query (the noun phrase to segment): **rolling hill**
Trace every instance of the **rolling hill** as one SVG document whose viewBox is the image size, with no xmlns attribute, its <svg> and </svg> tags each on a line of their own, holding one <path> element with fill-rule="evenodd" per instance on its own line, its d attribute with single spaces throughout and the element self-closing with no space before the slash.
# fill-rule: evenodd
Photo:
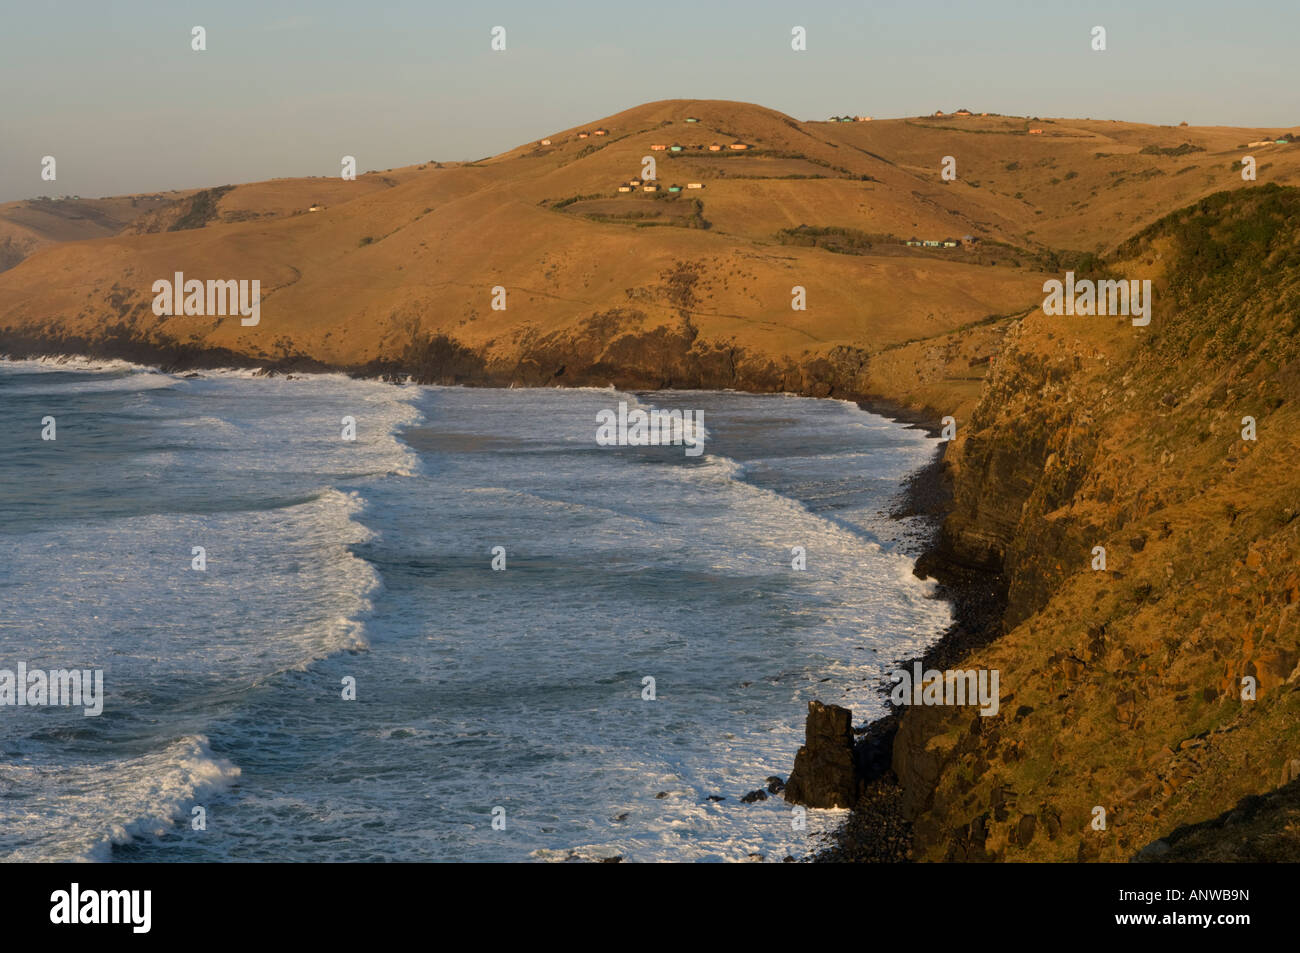
<svg viewBox="0 0 1300 953">
<path fill-rule="evenodd" d="M 533 384 L 621 383 L 631 386 L 724 386 L 846 396 L 875 394 L 946 412 L 969 410 L 1009 320 L 1037 305 L 1045 276 L 1112 249 L 1133 232 L 1206 194 L 1245 185 L 1234 168 L 1249 141 L 1280 138 L 1286 131 L 1145 126 L 1102 121 L 950 116 L 863 122 L 802 122 L 756 105 L 719 101 L 675 100 L 646 104 L 477 162 L 424 164 L 342 178 L 281 179 L 184 193 L 127 218 L 130 200 L 98 200 L 119 211 L 102 226 L 46 230 L 19 264 L 0 274 L 0 349 L 13 354 L 76 350 L 172 363 L 256 363 L 414 374 L 423 380 Z M 262 291 L 261 323 L 248 328 L 232 317 L 157 317 L 151 312 L 152 282 L 178 272 L 199 279 L 259 279 Z M 1300 183 L 1300 147 L 1257 147 L 1261 180 Z M 661 192 L 617 190 L 642 174 L 642 157 L 654 156 Z M 14 230 L 33 203 L 12 203 L 0 220 Z M 967 239 L 956 247 L 910 247 L 906 240 Z M 954 182 L 939 174 L 944 155 L 957 162 Z M 805 289 L 806 311 L 791 307 L 795 286 Z M 504 310 L 493 310 L 495 287 L 505 289 Z"/>
</svg>

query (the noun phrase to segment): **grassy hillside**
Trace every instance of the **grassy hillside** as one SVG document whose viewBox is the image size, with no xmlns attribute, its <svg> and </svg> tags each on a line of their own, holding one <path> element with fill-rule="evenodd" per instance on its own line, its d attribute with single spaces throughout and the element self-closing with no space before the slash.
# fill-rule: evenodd
<svg viewBox="0 0 1300 953">
<path fill-rule="evenodd" d="M 1212 818 L 1297 776 L 1300 736 L 1300 491 L 1293 465 L 1300 441 L 1300 190 L 1265 187 L 1210 196 L 1146 228 L 1104 263 L 1107 270 L 1155 281 L 1156 302 L 1150 327 L 1134 327 L 1123 317 L 1049 317 L 1036 310 L 1008 333 L 981 401 L 948 454 L 956 494 L 944 537 L 945 557 L 954 564 L 999 568 L 1007 586 L 1006 634 L 956 667 L 999 669 L 1003 707 L 994 718 L 971 717 L 969 710 L 911 708 L 904 715 L 893 759 L 916 819 L 917 853 L 927 859 L 1125 860 L 1151 842 Z M 1214 838 L 1201 829 L 1179 849 L 1182 857 L 1213 855 L 1234 832 L 1220 825 Z M 1094 546 L 1106 548 L 1106 571 L 1092 569 Z M 1108 813 L 1105 832 L 1090 827 L 1097 806 Z M 1242 439 L 1243 417 L 1254 418 L 1257 440 Z M 1241 697 L 1246 676 L 1257 682 L 1256 699 Z"/>
<path fill-rule="evenodd" d="M 968 411 L 1009 318 L 1035 305 L 1045 274 L 1112 245 L 1116 237 L 1202 195 L 1243 184 L 1231 165 L 1260 130 L 1166 128 L 1091 121 L 1034 121 L 1046 134 L 1029 136 L 1029 119 L 982 117 L 841 123 L 805 122 L 744 102 L 673 100 L 643 105 L 475 163 L 435 163 L 360 174 L 356 180 L 311 178 L 219 187 L 182 195 L 125 223 L 110 237 L 37 246 L 21 264 L 0 275 L 0 347 L 13 353 L 72 348 L 156 359 L 315 362 L 332 366 L 416 370 L 429 380 L 749 387 L 823 394 L 878 394 L 945 413 Z M 199 278 L 259 278 L 263 288 L 262 322 L 249 328 L 230 318 L 154 317 L 151 282 L 178 271 Z M 1300 182 L 1300 145 L 1259 148 L 1263 179 Z M 655 157 L 660 186 L 702 184 L 680 193 L 617 192 L 618 186 L 642 175 L 644 156 Z M 903 239 L 979 238 L 959 249 L 909 248 Z M 957 181 L 939 176 L 945 154 L 957 159 Z M 791 310 L 794 287 L 806 289 L 807 310 Z M 492 310 L 492 288 L 506 288 L 506 310 Z"/>
</svg>

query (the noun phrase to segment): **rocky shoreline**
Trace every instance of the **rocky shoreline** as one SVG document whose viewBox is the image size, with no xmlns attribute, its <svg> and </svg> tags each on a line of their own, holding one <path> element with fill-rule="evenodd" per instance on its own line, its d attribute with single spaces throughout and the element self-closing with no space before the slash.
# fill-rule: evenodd
<svg viewBox="0 0 1300 953">
<path fill-rule="evenodd" d="M 944 544 L 943 523 L 951 508 L 954 497 L 945 471 L 945 443 L 936 453 L 934 459 L 908 479 L 898 504 L 890 514 L 894 519 L 919 518 L 927 528 L 928 540 L 914 567 L 916 575 L 937 580 L 936 596 L 951 603 L 954 621 L 921 657 L 896 660 L 899 667 L 908 668 L 917 660 L 926 668 L 948 669 L 968 653 L 1000 636 L 1006 601 L 1006 586 L 999 570 L 959 563 Z M 892 767 L 894 743 L 903 713 L 885 699 L 888 714 L 854 730 L 853 760 L 858 782 L 858 795 L 849 817 L 835 834 L 832 843 L 809 858 L 812 862 L 894 863 L 911 861 L 911 823 L 907 816 L 903 789 Z M 922 429 L 936 437 L 940 429 L 933 416 L 908 410 L 880 400 L 858 402 L 864 409 Z"/>
</svg>

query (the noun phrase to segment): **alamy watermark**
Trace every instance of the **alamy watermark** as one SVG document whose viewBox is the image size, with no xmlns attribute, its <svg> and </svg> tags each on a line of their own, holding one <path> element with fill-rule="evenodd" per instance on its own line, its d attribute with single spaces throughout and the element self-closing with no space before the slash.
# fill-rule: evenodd
<svg viewBox="0 0 1300 953">
<path fill-rule="evenodd" d="M 999 670 L 923 670 L 920 661 L 913 663 L 913 671 L 895 670 L 890 677 L 896 684 L 891 692 L 891 701 L 896 705 L 979 705 L 981 716 L 995 716 L 999 709 Z"/>
<path fill-rule="evenodd" d="M 596 443 L 601 447 L 618 446 L 685 446 L 685 455 L 692 457 L 702 455 L 704 441 L 703 412 L 699 410 L 629 410 L 626 401 L 620 401 L 617 413 L 610 409 L 602 409 L 597 415 Z"/>
<path fill-rule="evenodd" d="M 1147 326 L 1151 318 L 1151 280 L 1107 280 L 1075 279 L 1074 271 L 1068 271 L 1063 282 L 1057 279 L 1050 279 L 1043 284 L 1043 290 L 1048 296 L 1042 303 L 1043 314 L 1051 316 L 1071 315 L 1096 316 L 1116 315 L 1132 316 L 1132 326 Z"/>
<path fill-rule="evenodd" d="M 103 710 L 103 670 L 75 669 L 28 669 L 26 662 L 19 661 L 16 670 L 0 669 L 0 706 L 30 706 L 83 707 L 83 714 L 88 717 L 99 716 Z"/>
<path fill-rule="evenodd" d="M 241 326 L 256 326 L 260 321 L 260 279 L 241 279 L 213 280 L 185 279 L 182 272 L 175 272 L 174 280 L 160 279 L 154 282 L 151 289 L 155 294 L 152 310 L 156 316 L 186 316 L 241 315 Z"/>
</svg>

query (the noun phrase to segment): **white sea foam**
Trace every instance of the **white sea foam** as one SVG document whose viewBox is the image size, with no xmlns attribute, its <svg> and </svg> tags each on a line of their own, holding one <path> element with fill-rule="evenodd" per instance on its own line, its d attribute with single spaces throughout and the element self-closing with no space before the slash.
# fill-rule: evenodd
<svg viewBox="0 0 1300 953">
<path fill-rule="evenodd" d="M 0 827 L 9 843 L 16 837 L 18 843 L 0 856 L 2 861 L 108 861 L 113 845 L 127 844 L 136 839 L 189 828 L 191 806 L 223 792 L 241 771 L 227 760 L 214 757 L 202 735 L 179 738 L 156 751 L 134 757 L 53 765 L 23 762 L 0 764 L 0 781 L 7 796 L 0 799 Z"/>
</svg>

